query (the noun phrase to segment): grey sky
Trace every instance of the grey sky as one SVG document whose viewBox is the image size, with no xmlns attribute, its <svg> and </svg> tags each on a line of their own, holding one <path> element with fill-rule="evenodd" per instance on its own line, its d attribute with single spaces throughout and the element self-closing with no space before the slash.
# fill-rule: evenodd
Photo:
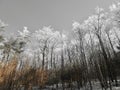
<svg viewBox="0 0 120 90">
<path fill-rule="evenodd" d="M 67 31 L 72 29 L 72 24 L 73 20 L 79 21 L 83 21 L 85 19 L 90 15 L 92 15 L 93 12 L 94 14 L 94 9 L 98 6 L 102 7 L 106 9 L 108 9 L 109 5 L 111 5 L 114 0 L 0 0 L 0 19 L 1 19 L 6 22 L 10 26 L 6 29 L 10 31 L 9 32 L 13 31 L 22 30 L 23 26 L 27 26 L 30 30 L 37 30 L 38 28 L 42 28 L 42 26 L 46 26 L 50 25 L 57 30 L 67 30 Z"/>
</svg>

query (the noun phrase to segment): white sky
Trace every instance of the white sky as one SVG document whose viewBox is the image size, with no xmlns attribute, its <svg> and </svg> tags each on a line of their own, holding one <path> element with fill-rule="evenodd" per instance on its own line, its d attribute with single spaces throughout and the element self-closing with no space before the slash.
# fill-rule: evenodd
<svg viewBox="0 0 120 90">
<path fill-rule="evenodd" d="M 31 31 L 33 30 L 37 30 L 38 28 L 42 28 L 42 26 L 46 26 L 50 25 L 54 28 L 58 30 L 65 30 L 65 32 L 71 30 L 72 28 L 72 24 L 73 20 L 80 21 L 82 22 L 84 19 L 88 19 L 86 18 L 93 13 L 94 13 L 94 9 L 98 6 L 102 7 L 106 9 L 108 9 L 109 5 L 111 5 L 114 0 L 0 0 L 0 19 L 1 19 L 6 22 L 6 23 L 10 25 L 8 26 L 7 30 L 9 30 L 9 32 L 14 32 L 18 30 L 22 30 L 23 26 L 27 26 Z"/>
</svg>

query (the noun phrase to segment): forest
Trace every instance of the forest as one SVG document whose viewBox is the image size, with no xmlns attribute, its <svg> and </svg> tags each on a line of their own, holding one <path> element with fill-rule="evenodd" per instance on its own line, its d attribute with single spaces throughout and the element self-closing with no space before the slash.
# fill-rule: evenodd
<svg viewBox="0 0 120 90">
<path fill-rule="evenodd" d="M 43 26 L 43 28 L 37 30 L 32 32 L 25 26 L 22 31 L 18 31 L 16 35 L 11 35 L 7 33 L 5 34 L 6 27 L 9 27 L 9 24 L 4 23 L 4 19 L 0 21 L 0 90 L 120 90 L 120 3 L 118 2 L 111 5 L 106 12 L 103 8 L 97 7 L 94 13 L 81 23 L 74 21 L 72 24 L 71 35 L 67 35 L 67 34 L 60 31 L 56 30 L 50 26 Z"/>
</svg>

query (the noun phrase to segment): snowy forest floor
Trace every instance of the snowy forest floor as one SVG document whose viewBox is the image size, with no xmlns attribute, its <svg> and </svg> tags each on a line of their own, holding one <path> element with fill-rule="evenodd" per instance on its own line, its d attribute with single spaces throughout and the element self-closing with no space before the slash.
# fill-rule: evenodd
<svg viewBox="0 0 120 90">
<path fill-rule="evenodd" d="M 43 89 L 39 89 L 36 87 L 34 87 L 33 90 L 63 90 L 61 85 L 58 85 L 60 86 L 56 89 L 55 85 L 53 86 L 45 86 L 47 87 Z M 102 90 L 102 89 L 99 83 L 98 82 L 94 82 L 94 84 L 92 86 L 93 89 L 91 90 Z M 89 86 L 88 86 L 78 89 L 77 86 L 72 87 L 72 90 L 90 90 Z M 113 85 L 112 88 L 112 90 L 120 90 L 120 82 L 118 87 L 117 87 Z M 65 90 L 71 90 L 71 88 L 65 88 Z M 109 88 L 106 90 L 111 90 Z M 103 90 L 104 90 L 104 89 L 103 88 Z"/>
</svg>

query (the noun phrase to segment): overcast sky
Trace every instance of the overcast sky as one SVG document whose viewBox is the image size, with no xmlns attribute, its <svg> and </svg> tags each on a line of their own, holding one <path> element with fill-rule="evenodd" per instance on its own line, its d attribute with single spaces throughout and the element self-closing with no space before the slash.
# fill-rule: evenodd
<svg viewBox="0 0 120 90">
<path fill-rule="evenodd" d="M 48 26 L 50 25 L 57 30 L 63 30 L 68 31 L 72 29 L 72 23 L 74 20 L 78 21 L 82 21 L 86 19 L 88 19 L 86 18 L 94 13 L 94 9 L 98 6 L 102 7 L 106 9 L 108 9 L 109 5 L 110 5 L 116 0 L 0 0 L 0 19 L 9 25 L 7 29 L 10 32 L 14 32 L 18 30 L 22 30 L 23 26 L 27 26 L 31 31 L 33 30 L 37 30 L 38 28 L 42 28 L 42 26 Z"/>
</svg>

